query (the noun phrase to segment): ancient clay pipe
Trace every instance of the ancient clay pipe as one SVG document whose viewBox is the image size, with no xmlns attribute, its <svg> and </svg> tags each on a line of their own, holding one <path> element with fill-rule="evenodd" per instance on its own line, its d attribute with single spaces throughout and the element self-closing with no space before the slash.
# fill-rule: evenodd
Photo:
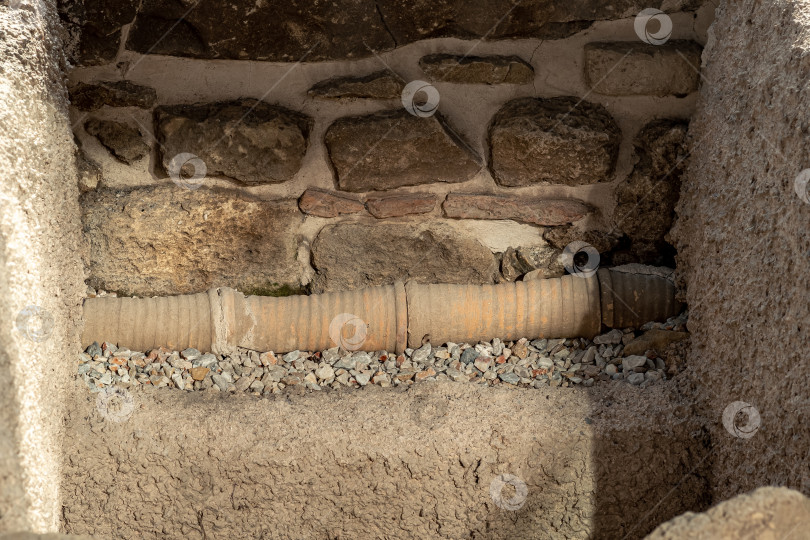
<svg viewBox="0 0 810 540">
<path fill-rule="evenodd" d="M 661 321 L 680 312 L 673 283 L 663 277 L 601 269 L 590 277 L 572 276 L 488 285 L 421 284 L 410 282 L 343 292 L 281 297 L 246 296 L 230 288 L 217 288 L 201 294 L 143 299 L 107 297 L 85 299 L 82 347 L 103 339 L 134 350 L 144 351 L 161 346 L 179 350 L 188 347 L 219 353 L 232 352 L 237 346 L 260 351 L 322 350 L 340 345 L 349 350 L 402 352 L 406 347 L 419 347 L 426 339 L 437 345 L 447 342 L 476 342 L 497 337 L 501 339 L 579 337 L 591 338 L 601 332 L 603 325 L 613 328 L 637 327 L 649 321 Z"/>
</svg>

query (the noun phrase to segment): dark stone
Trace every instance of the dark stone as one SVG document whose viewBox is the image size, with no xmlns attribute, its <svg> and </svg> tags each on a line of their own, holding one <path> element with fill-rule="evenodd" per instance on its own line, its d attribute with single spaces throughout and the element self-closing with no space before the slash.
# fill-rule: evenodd
<svg viewBox="0 0 810 540">
<path fill-rule="evenodd" d="M 583 241 L 597 250 L 601 255 L 609 252 L 615 248 L 619 243 L 620 235 L 618 234 L 592 230 L 584 231 L 580 231 L 572 226 L 565 226 L 546 229 L 543 235 L 544 239 L 552 246 L 561 250 L 574 241 Z"/>
<path fill-rule="evenodd" d="M 390 284 L 396 281 L 413 279 L 423 283 L 493 283 L 497 271 L 495 258 L 490 250 L 477 241 L 459 233 L 453 228 L 440 222 L 419 223 L 385 222 L 368 223 L 343 223 L 325 226 L 312 244 L 312 264 L 316 271 L 312 286 L 314 292 L 346 290 L 378 285 Z"/>
<path fill-rule="evenodd" d="M 157 98 L 156 91 L 151 88 L 134 84 L 128 81 L 110 81 L 93 84 L 81 83 L 70 90 L 70 96 L 71 104 L 83 111 L 94 111 L 106 105 L 113 107 L 136 107 L 148 109 L 154 105 Z"/>
<path fill-rule="evenodd" d="M 490 168 L 497 183 L 504 186 L 521 186 L 543 183 L 574 185 L 611 181 L 616 162 L 621 138 L 621 131 L 612 117 L 604 107 L 575 97 L 521 98 L 508 102 L 495 115 L 489 129 L 490 151 Z"/>
<path fill-rule="evenodd" d="M 673 223 L 676 205 L 679 198 L 682 175 L 685 169 L 688 147 L 686 139 L 688 122 L 680 120 L 659 120 L 646 125 L 633 141 L 638 161 L 630 175 L 616 190 L 617 204 L 614 214 L 615 223 L 630 239 L 632 243 L 630 250 L 636 256 L 628 259 L 634 262 L 658 263 L 657 257 L 666 245 L 665 238 Z"/>
<path fill-rule="evenodd" d="M 503 253 L 501 261 L 501 273 L 506 281 L 514 281 L 530 273 L 534 279 L 540 279 L 560 277 L 566 273 L 561 258 L 562 251 L 548 246 L 522 246 L 516 249 L 510 247 Z"/>
<path fill-rule="evenodd" d="M 590 212 L 590 207 L 577 199 L 547 199 L 543 198 L 494 194 L 483 194 L 449 193 L 442 206 L 446 216 L 454 218 L 503 220 L 508 219 L 543 226 L 552 226 L 568 224 L 579 220 Z"/>
<path fill-rule="evenodd" d="M 325 139 L 330 159 L 336 173 L 338 185 L 343 190 L 357 192 L 391 189 L 399 187 L 437 182 L 463 182 L 473 177 L 481 168 L 480 159 L 438 114 L 425 118 L 415 116 L 403 109 L 363 116 L 344 118 L 335 121 L 327 130 Z"/>
<path fill-rule="evenodd" d="M 352 100 L 359 99 L 400 99 L 404 85 L 401 79 L 395 74 L 387 70 L 383 70 L 361 77 L 337 77 L 322 81 L 314 85 L 308 92 L 310 96 L 320 99 Z"/>
<path fill-rule="evenodd" d="M 209 177 L 220 175 L 251 185 L 279 183 L 291 179 L 299 169 L 308 145 L 308 138 L 313 122 L 309 117 L 282 107 L 250 99 L 240 101 L 195 105 L 181 105 L 156 108 L 155 114 L 156 135 L 160 144 L 161 162 L 168 173 L 170 161 L 179 153 L 190 153 L 199 157 L 205 163 Z"/>
<path fill-rule="evenodd" d="M 73 64 L 86 66 L 106 64 L 114 60 L 118 52 L 122 26 L 133 21 L 141 0 L 60 0 L 57 4 L 58 13 L 66 30 L 66 45 Z"/>
<path fill-rule="evenodd" d="M 118 122 L 96 119 L 90 119 L 85 124 L 85 130 L 91 135 L 96 137 L 113 155 L 126 164 L 131 164 L 147 155 L 149 151 L 149 147 L 144 141 L 138 129 Z"/>
<path fill-rule="evenodd" d="M 665 0 L 592 0 L 577 2 L 563 0 L 434 0 L 429 3 L 406 0 L 354 0 L 350 2 L 314 2 L 302 0 L 268 0 L 258 4 L 253 0 L 236 0 L 226 3 L 205 0 L 195 3 L 184 0 L 61 0 L 59 8 L 79 63 L 90 65 L 110 62 L 115 58 L 123 25 L 133 22 L 126 48 L 145 54 L 161 54 L 212 59 L 237 59 L 296 62 L 362 58 L 424 39 L 446 37 L 474 40 L 527 39 L 558 39 L 583 30 L 591 21 L 630 18 L 646 7 L 661 8 Z M 667 3 L 666 11 L 697 9 L 701 0 L 682 0 Z"/>
<path fill-rule="evenodd" d="M 89 284 L 96 288 L 131 295 L 166 295 L 202 292 L 213 286 L 229 286 L 245 291 L 275 288 L 285 284 L 295 287 L 300 283 L 299 268 L 296 260 L 298 227 L 304 219 L 293 200 L 267 202 L 234 190 L 211 189 L 203 186 L 194 191 L 171 185 L 135 189 L 128 191 L 100 189 L 81 196 L 84 232 L 89 244 Z"/>
<path fill-rule="evenodd" d="M 420 58 L 419 65 L 431 81 L 438 82 L 473 84 L 524 84 L 531 83 L 534 78 L 534 70 L 531 65 L 520 58 L 515 56 L 488 56 L 484 57 L 451 55 L 447 54 L 433 54 Z"/>
</svg>

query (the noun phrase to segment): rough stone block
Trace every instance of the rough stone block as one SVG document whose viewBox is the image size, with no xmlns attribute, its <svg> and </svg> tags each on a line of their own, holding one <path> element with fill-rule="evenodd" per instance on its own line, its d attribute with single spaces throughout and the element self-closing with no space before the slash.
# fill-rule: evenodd
<svg viewBox="0 0 810 540">
<path fill-rule="evenodd" d="M 521 186 L 543 183 L 574 185 L 610 181 L 615 168 L 621 136 L 619 127 L 605 108 L 575 97 L 522 98 L 508 102 L 494 117 L 489 130 L 491 171 L 498 184 L 505 186 Z"/>
<path fill-rule="evenodd" d="M 447 54 L 433 54 L 421 58 L 419 64 L 423 71 L 432 81 L 452 83 L 473 84 L 524 84 L 531 83 L 534 77 L 534 70 L 531 65 L 520 58 L 515 56 L 488 56 L 484 57 L 451 55 Z"/>
<path fill-rule="evenodd" d="M 404 86 L 402 80 L 395 74 L 387 70 L 383 70 L 360 77 L 336 77 L 322 81 L 314 85 L 307 93 L 312 97 L 322 99 L 353 100 L 360 99 L 400 99 Z"/>
<path fill-rule="evenodd" d="M 654 263 L 662 250 L 666 235 L 672 226 L 675 214 L 675 206 L 679 198 L 682 174 L 686 167 L 686 158 L 688 154 L 687 136 L 688 122 L 680 120 L 659 120 L 646 125 L 633 140 L 638 161 L 633 171 L 616 190 L 617 204 L 614 214 L 614 220 L 617 227 L 624 231 L 633 243 L 631 247 L 636 262 Z"/>
<path fill-rule="evenodd" d="M 363 116 L 339 119 L 328 128 L 325 139 L 331 162 L 335 170 L 340 189 L 356 192 L 391 189 L 399 187 L 437 182 L 462 182 L 471 179 L 481 168 L 480 159 L 438 114 L 425 118 L 412 115 L 407 111 L 401 109 Z"/>
<path fill-rule="evenodd" d="M 194 154 L 204 162 L 209 176 L 222 175 L 249 185 L 280 183 L 291 179 L 299 169 L 308 145 L 308 137 L 314 122 L 308 116 L 274 105 L 250 99 L 240 101 L 193 105 L 181 105 L 156 108 L 155 128 L 161 151 L 161 160 L 168 173 L 173 157 L 183 153 Z"/>
<path fill-rule="evenodd" d="M 138 128 L 121 123 L 107 120 L 91 119 L 85 123 L 85 129 L 87 133 L 93 136 L 118 159 L 127 164 L 131 164 L 147 155 L 149 151 L 149 147 L 144 141 Z"/>
<path fill-rule="evenodd" d="M 299 199 L 299 207 L 304 213 L 320 217 L 329 218 L 333 218 L 341 215 L 358 213 L 364 210 L 364 204 L 356 199 L 341 193 L 312 188 L 308 188 Z"/>
<path fill-rule="evenodd" d="M 585 78 L 587 83 L 596 93 L 614 96 L 648 95 L 661 97 L 671 95 L 684 96 L 697 90 L 700 78 L 701 55 L 702 49 L 697 43 L 690 41 L 673 40 L 661 45 L 651 45 L 636 41 L 628 42 L 590 43 L 585 46 Z"/>
<path fill-rule="evenodd" d="M 105 81 L 94 84 L 81 83 L 70 89 L 69 93 L 71 104 L 83 111 L 95 111 L 103 106 L 120 107 L 137 107 L 146 109 L 150 108 L 155 104 L 157 97 L 156 91 L 152 88 L 135 84 L 128 81 Z"/>
<path fill-rule="evenodd" d="M 450 193 L 442 205 L 446 216 L 454 218 L 511 220 L 543 226 L 551 226 L 569 224 L 582 218 L 590 212 L 590 208 L 583 202 L 573 199 L 550 199 L 494 194 L 480 194 Z"/>
<path fill-rule="evenodd" d="M 495 258 L 490 250 L 475 240 L 461 234 L 448 225 L 440 222 L 418 223 L 343 223 L 325 226 L 320 232 L 312 245 L 312 263 L 317 273 L 312 285 L 315 292 L 345 290 L 392 283 L 398 280 L 412 279 L 426 283 L 492 283 L 497 270 Z"/>
<path fill-rule="evenodd" d="M 375 218 L 386 218 L 397 217 L 414 214 L 422 214 L 431 212 L 436 207 L 437 196 L 429 193 L 410 193 L 370 199 L 365 203 L 368 210 Z"/>
<path fill-rule="evenodd" d="M 304 220 L 293 200 L 278 202 L 263 201 L 236 191 L 202 188 L 190 190 L 171 185 L 126 191 L 100 190 L 87 193 L 81 198 L 84 232 L 90 247 L 89 273 L 91 286 L 130 295 L 168 295 L 201 292 L 213 286 L 230 286 L 249 293 L 265 291 L 285 284 L 298 285 L 300 277 L 296 259 L 298 226 Z"/>
</svg>

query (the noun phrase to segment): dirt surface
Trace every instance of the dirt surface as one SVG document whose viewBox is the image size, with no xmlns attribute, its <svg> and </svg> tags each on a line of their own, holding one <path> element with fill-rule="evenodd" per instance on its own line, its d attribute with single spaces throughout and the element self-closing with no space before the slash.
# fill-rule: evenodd
<svg viewBox="0 0 810 540">
<path fill-rule="evenodd" d="M 56 38 L 54 1 L 18 2 L 0 4 L 0 191 L 0 408 L 0 533 L 19 530 L 56 531 L 60 514 L 59 489 L 60 440 L 63 432 L 62 411 L 73 365 L 63 361 L 77 351 L 81 298 L 84 292 L 79 254 L 80 229 L 74 148 L 68 119 L 61 43 Z"/>
<path fill-rule="evenodd" d="M 731 538 L 739 540 L 804 540 L 810 537 L 810 499 L 795 491 L 784 488 L 765 487 L 748 494 L 740 495 L 722 503 L 701 514 L 689 512 L 659 526 L 646 540 L 675 540 L 690 539 L 710 540 L 720 538 Z"/>
<path fill-rule="evenodd" d="M 134 412 L 116 422 L 101 414 L 94 395 L 84 394 L 72 405 L 68 423 L 71 442 L 66 451 L 64 532 L 108 537 L 171 538 L 641 538 L 661 522 L 687 510 L 701 511 L 709 504 L 706 439 L 687 402 L 678 398 L 677 384 L 641 389 L 611 385 L 595 391 L 488 389 L 453 383 L 422 383 L 409 390 L 370 388 L 361 391 L 325 392 L 269 398 L 160 390 L 131 390 Z M 499 508 L 489 492 L 498 474 L 513 474 L 526 483 L 527 497 L 515 511 Z M 510 501 L 517 492 L 506 486 L 501 497 Z"/>
<path fill-rule="evenodd" d="M 690 125 L 693 151 L 677 211 L 681 220 L 673 233 L 679 253 L 678 262 L 681 280 L 688 284 L 686 297 L 690 308 L 689 329 L 692 334 L 690 368 L 700 392 L 695 396 L 711 434 L 715 502 L 764 485 L 784 485 L 810 494 L 810 431 L 806 428 L 810 411 L 810 387 L 806 383 L 810 309 L 807 299 L 807 257 L 810 252 L 810 205 L 795 192 L 795 178 L 809 163 L 810 96 L 805 89 L 810 72 L 810 1 L 743 1 L 722 3 L 703 57 L 705 65 L 699 108 Z M 723 426 L 723 415 L 734 417 L 734 401 L 752 404 L 747 420 L 742 412 L 730 430 Z"/>
</svg>

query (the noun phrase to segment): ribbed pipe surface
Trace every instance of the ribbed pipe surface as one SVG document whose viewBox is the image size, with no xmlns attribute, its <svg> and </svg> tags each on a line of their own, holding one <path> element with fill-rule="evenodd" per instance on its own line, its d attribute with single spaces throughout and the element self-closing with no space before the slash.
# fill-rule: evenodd
<svg viewBox="0 0 810 540">
<path fill-rule="evenodd" d="M 417 348 L 428 336 L 432 343 L 439 344 L 450 341 L 475 343 L 497 337 L 506 340 L 514 340 L 523 337 L 592 337 L 598 334 L 601 327 L 599 287 L 596 277 L 585 278 L 567 276 L 557 279 L 537 280 L 491 285 L 455 285 L 451 284 L 425 285 L 410 282 L 405 286 L 410 309 L 408 346 Z"/>
<path fill-rule="evenodd" d="M 131 349 L 144 351 L 163 346 L 175 349 L 190 347 L 220 353 L 232 352 L 237 346 L 260 351 L 323 350 L 339 345 L 348 350 L 386 350 L 401 353 L 406 346 L 417 347 L 427 340 L 435 344 L 450 342 L 476 342 L 497 337 L 508 341 L 524 337 L 592 337 L 600 333 L 603 324 L 614 328 L 637 327 L 647 322 L 663 320 L 680 312 L 681 306 L 675 299 L 675 286 L 667 280 L 657 276 L 619 272 L 603 269 L 591 277 L 565 276 L 561 278 L 489 285 L 424 285 L 413 283 L 376 287 L 352 291 L 280 298 L 248 296 L 227 288 L 214 289 L 202 294 L 144 299 L 106 297 L 87 299 L 84 305 L 85 326 L 82 341 L 85 347 L 97 340 L 106 340 Z"/>
</svg>

